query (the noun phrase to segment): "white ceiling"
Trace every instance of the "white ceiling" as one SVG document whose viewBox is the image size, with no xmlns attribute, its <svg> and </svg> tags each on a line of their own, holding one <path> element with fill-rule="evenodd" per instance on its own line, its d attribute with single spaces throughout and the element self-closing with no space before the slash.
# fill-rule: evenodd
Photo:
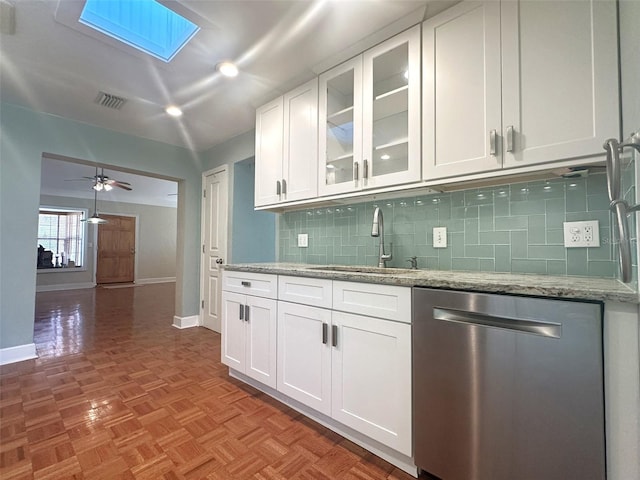
<svg viewBox="0 0 640 480">
<path fill-rule="evenodd" d="M 250 0 L 161 0 L 164 4 L 198 23 L 203 29 L 168 64 L 140 53 L 105 36 L 90 36 L 75 21 L 83 4 L 81 0 L 0 0 L 15 5 L 15 34 L 2 34 L 0 38 L 0 100 L 101 127 L 202 151 L 254 128 L 256 107 L 371 46 L 453 4 L 457 0 Z M 121 110 L 111 110 L 93 103 L 100 90 L 129 99 Z M 226 58 L 237 62 L 242 72 L 234 79 L 222 78 L 215 70 L 215 65 Z M 185 114 L 179 119 L 169 118 L 163 108 L 170 103 L 181 105 Z"/>
</svg>

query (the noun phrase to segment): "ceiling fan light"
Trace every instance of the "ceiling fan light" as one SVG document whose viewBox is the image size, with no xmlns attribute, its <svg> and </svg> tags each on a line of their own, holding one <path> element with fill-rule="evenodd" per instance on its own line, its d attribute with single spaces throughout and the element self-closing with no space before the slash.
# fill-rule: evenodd
<svg viewBox="0 0 640 480">
<path fill-rule="evenodd" d="M 109 191 L 113 189 L 112 185 L 108 184 L 104 184 L 103 187 L 105 191 Z"/>
<path fill-rule="evenodd" d="M 98 182 L 96 182 L 93 186 L 92 188 L 97 191 L 101 191 L 103 188 L 104 187 L 102 183 Z"/>
</svg>

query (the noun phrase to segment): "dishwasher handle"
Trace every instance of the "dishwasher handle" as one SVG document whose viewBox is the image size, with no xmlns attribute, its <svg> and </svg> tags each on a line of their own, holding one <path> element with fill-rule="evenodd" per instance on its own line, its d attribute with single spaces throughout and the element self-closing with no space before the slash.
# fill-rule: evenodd
<svg viewBox="0 0 640 480">
<path fill-rule="evenodd" d="M 482 326 L 491 327 L 554 338 L 561 338 L 562 328 L 561 324 L 522 319 L 517 319 L 461 310 L 437 307 L 433 307 L 433 318 L 438 320 Z"/>
</svg>

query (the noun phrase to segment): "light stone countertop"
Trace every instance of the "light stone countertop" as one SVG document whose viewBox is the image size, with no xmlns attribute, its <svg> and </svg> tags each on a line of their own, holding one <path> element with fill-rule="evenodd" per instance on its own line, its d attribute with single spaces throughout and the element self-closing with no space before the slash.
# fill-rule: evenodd
<svg viewBox="0 0 640 480">
<path fill-rule="evenodd" d="M 389 268 L 383 270 L 376 267 L 299 264 L 293 263 L 253 263 L 249 264 L 232 264 L 224 265 L 224 270 L 298 276 L 336 280 L 404 286 L 416 286 L 496 293 L 516 294 L 547 297 L 639 303 L 638 293 L 629 286 L 616 279 L 564 276 L 554 276 L 527 274 L 511 274 L 505 273 L 426 270 L 422 269 L 416 270 Z"/>
</svg>

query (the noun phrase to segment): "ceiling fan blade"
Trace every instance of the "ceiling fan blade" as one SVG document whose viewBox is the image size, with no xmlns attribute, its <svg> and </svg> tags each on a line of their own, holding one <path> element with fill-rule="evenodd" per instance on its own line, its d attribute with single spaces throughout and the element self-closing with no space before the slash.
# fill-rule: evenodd
<svg viewBox="0 0 640 480">
<path fill-rule="evenodd" d="M 132 188 L 128 186 L 120 184 L 119 182 L 116 182 L 112 184 L 114 186 L 128 191 L 132 191 Z"/>
<path fill-rule="evenodd" d="M 68 179 L 63 180 L 66 181 L 83 181 L 83 182 L 87 180 L 85 179 L 89 177 L 87 177 L 85 178 Z"/>
</svg>

